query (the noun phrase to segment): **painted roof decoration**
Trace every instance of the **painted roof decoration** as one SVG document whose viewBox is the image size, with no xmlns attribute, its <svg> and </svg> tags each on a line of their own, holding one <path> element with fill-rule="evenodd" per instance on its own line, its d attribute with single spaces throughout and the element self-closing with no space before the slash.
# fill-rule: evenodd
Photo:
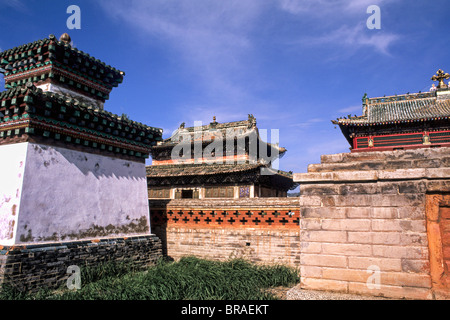
<svg viewBox="0 0 450 320">
<path fill-rule="evenodd" d="M 226 138 L 228 134 L 235 134 L 236 136 L 240 136 L 251 133 L 256 132 L 257 129 L 256 124 L 256 120 L 253 115 L 249 115 L 247 120 L 221 123 L 216 121 L 215 115 L 212 122 L 206 125 L 189 127 L 185 127 L 185 123 L 182 123 L 178 129 L 174 132 L 172 136 L 157 144 L 160 145 L 174 145 L 184 140 L 184 136 L 190 135 L 190 141 L 194 141 L 200 139 L 204 141 L 211 141 L 219 137 Z"/>
<path fill-rule="evenodd" d="M 258 148 L 263 147 L 267 148 L 266 155 L 274 155 L 275 158 L 281 158 L 287 150 L 277 144 L 264 142 L 260 137 L 259 130 L 256 125 L 256 118 L 250 113 L 247 120 L 220 123 L 216 121 L 215 115 L 212 122 L 206 125 L 189 127 L 185 127 L 185 123 L 182 123 L 172 136 L 159 142 L 153 148 L 154 160 L 170 159 L 170 150 L 177 145 L 191 144 L 201 140 L 203 147 L 221 138 L 224 142 L 223 149 L 225 155 L 227 146 L 226 139 L 246 139 L 245 153 L 248 153 L 249 145 L 249 141 L 253 141 L 258 142 Z M 234 153 L 237 153 L 237 149 L 242 146 L 234 144 Z"/>
</svg>

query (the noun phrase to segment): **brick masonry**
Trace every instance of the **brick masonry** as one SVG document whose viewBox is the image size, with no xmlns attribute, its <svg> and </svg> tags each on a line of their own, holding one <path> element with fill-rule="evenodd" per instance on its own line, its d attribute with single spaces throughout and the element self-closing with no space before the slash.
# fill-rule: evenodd
<svg viewBox="0 0 450 320">
<path fill-rule="evenodd" d="M 131 261 L 135 267 L 145 267 L 153 264 L 162 256 L 161 241 L 154 234 L 131 237 L 65 242 L 20 246 L 8 246 L 0 247 L 0 284 L 11 283 L 16 289 L 32 292 L 44 287 L 49 288 L 57 288 L 65 284 L 70 274 L 66 272 L 69 266 L 75 265 L 81 268 L 109 261 Z"/>
<path fill-rule="evenodd" d="M 426 207 L 427 199 L 434 194 L 444 194 L 450 192 L 450 148 L 437 148 L 435 149 L 401 150 L 395 151 L 339 154 L 322 156 L 320 164 L 313 164 L 308 167 L 308 173 L 295 174 L 293 180 L 300 183 L 301 228 L 300 239 L 301 254 L 300 259 L 302 288 L 319 289 L 397 298 L 420 299 L 429 299 L 438 298 L 430 273 L 430 261 L 427 228 L 427 214 Z"/>
<path fill-rule="evenodd" d="M 185 255 L 194 255 L 204 258 L 216 260 L 222 260 L 230 258 L 244 258 L 259 263 L 281 263 L 298 267 L 300 260 L 300 246 L 299 213 L 298 198 L 251 198 L 247 199 L 159 200 L 150 200 L 150 206 L 152 230 L 162 241 L 163 253 L 176 260 Z"/>
</svg>

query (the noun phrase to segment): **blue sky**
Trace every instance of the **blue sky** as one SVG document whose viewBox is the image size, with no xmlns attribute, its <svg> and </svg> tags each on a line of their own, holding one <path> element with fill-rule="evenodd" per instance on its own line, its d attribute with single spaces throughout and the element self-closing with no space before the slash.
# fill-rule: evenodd
<svg viewBox="0 0 450 320">
<path fill-rule="evenodd" d="M 260 129 L 279 129 L 279 143 L 289 151 L 280 161 L 279 169 L 296 172 L 306 172 L 308 164 L 320 162 L 320 155 L 350 151 L 349 146 L 339 129 L 329 121 L 350 114 L 361 115 L 361 99 L 365 92 L 371 97 L 429 90 L 432 83 L 430 78 L 440 68 L 450 73 L 450 3 L 446 0 L 344 0 L 134 0 L 74 1 L 40 0 L 0 0 L 0 51 L 55 34 L 58 38 L 64 31 L 69 33 L 76 47 L 126 73 L 124 81 L 118 88 L 114 88 L 104 108 L 116 114 L 127 113 L 131 119 L 164 129 L 164 139 L 183 122 L 190 127 L 198 120 L 208 124 L 215 115 L 218 122 L 245 120 L 248 114 L 255 115 Z M 81 30 L 67 30 L 66 21 L 70 15 L 65 12 L 69 5 L 78 5 L 81 10 Z M 381 10 L 381 29 L 367 29 L 366 20 L 371 16 L 366 11 L 369 5 L 378 5 Z"/>
</svg>

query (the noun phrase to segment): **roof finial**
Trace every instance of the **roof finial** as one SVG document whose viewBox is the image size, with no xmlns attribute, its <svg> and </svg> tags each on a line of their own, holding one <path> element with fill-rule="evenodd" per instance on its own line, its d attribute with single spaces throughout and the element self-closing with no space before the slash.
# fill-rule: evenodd
<svg viewBox="0 0 450 320">
<path fill-rule="evenodd" d="M 59 41 L 61 41 L 67 44 L 70 44 L 71 40 L 70 35 L 69 37 L 68 33 L 64 33 L 60 36 Z"/>
<path fill-rule="evenodd" d="M 444 73 L 444 71 L 440 69 L 436 72 L 436 75 L 433 75 L 431 79 L 431 80 L 435 81 L 439 81 L 437 88 L 447 88 L 449 87 L 445 84 L 444 79 L 448 79 L 450 78 L 450 74 L 448 73 Z"/>
</svg>

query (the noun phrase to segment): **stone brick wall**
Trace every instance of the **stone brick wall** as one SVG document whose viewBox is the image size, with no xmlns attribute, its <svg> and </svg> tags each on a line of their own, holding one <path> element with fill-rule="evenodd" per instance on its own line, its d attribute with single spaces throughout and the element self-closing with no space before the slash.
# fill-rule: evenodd
<svg viewBox="0 0 450 320">
<path fill-rule="evenodd" d="M 64 285 L 70 275 L 66 269 L 73 264 L 80 268 L 108 261 L 130 261 L 134 266 L 141 267 L 153 264 L 162 256 L 161 241 L 154 235 L 143 235 L 133 237 L 78 241 L 19 246 L 8 246 L 0 247 L 0 284 L 10 283 L 18 289 L 33 292 L 43 287 L 54 288 Z"/>
<path fill-rule="evenodd" d="M 432 149 L 402 150 L 387 152 L 353 153 L 322 156 L 320 164 L 309 165 L 308 173 L 294 174 L 294 181 L 300 182 L 301 229 L 300 238 L 301 253 L 300 257 L 301 275 L 301 283 L 304 288 L 346 292 L 398 298 L 425 299 L 435 298 L 430 274 L 427 223 L 426 200 L 430 194 L 450 192 L 450 148 Z"/>
<path fill-rule="evenodd" d="M 245 258 L 254 262 L 273 263 L 282 263 L 298 267 L 300 262 L 299 221 L 299 213 L 298 198 L 249 198 L 245 199 L 212 199 L 192 200 L 188 199 L 176 200 L 150 200 L 150 207 L 152 232 L 161 238 L 164 254 L 174 259 L 187 255 L 194 255 L 204 258 L 218 260 L 224 260 L 230 258 Z"/>
</svg>

